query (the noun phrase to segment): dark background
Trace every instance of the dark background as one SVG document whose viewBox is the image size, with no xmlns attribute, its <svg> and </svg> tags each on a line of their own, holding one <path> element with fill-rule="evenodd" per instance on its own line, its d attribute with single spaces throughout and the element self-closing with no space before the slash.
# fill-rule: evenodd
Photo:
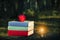
<svg viewBox="0 0 60 40">
<path fill-rule="evenodd" d="M 6 39 L 11 40 L 60 40 L 60 0 L 0 0 L 0 39 L 3 40 L 8 40 Z M 14 20 L 18 21 L 18 16 L 19 14 L 23 14 L 26 15 L 27 19 L 25 20 L 32 20 L 36 22 L 38 22 L 36 23 L 35 24 L 35 29 L 36 27 L 36 26 L 41 25 L 39 23 L 42 22 L 46 22 L 48 27 L 50 30 L 51 31 L 47 34 L 52 34 L 50 36 L 46 35 L 48 36 L 44 37 L 43 38 L 38 35 L 34 29 L 34 34 L 28 37 L 11 37 L 7 36 L 7 33 L 8 21 L 13 21 Z M 43 23 L 41 23 L 41 24 L 42 24 Z M 51 24 L 53 25 L 50 25 Z"/>
</svg>

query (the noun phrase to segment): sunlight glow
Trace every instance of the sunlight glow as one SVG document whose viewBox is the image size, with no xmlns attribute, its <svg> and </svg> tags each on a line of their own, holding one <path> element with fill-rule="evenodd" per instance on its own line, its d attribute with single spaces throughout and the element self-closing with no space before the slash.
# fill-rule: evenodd
<svg viewBox="0 0 60 40">
<path fill-rule="evenodd" d="M 36 32 L 42 37 L 44 37 L 44 36 L 48 31 L 48 27 L 47 29 L 46 25 L 41 25 L 36 28 Z"/>
</svg>

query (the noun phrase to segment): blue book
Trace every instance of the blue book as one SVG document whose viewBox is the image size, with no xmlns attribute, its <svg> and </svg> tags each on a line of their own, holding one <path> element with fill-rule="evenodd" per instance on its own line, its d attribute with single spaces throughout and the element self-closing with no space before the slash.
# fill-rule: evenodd
<svg viewBox="0 0 60 40">
<path fill-rule="evenodd" d="M 8 26 L 15 26 L 24 27 L 28 27 L 28 22 L 24 22 L 14 21 L 9 21 L 8 24 Z"/>
</svg>

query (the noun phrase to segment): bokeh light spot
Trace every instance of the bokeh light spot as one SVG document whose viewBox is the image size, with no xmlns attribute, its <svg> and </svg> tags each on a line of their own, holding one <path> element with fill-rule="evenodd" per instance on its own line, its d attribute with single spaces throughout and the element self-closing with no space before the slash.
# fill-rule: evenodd
<svg viewBox="0 0 60 40">
<path fill-rule="evenodd" d="M 45 37 L 43 36 L 46 35 L 48 32 L 48 27 L 47 26 L 43 24 L 43 25 L 38 26 L 36 29 L 36 33 L 40 35 L 41 37 Z"/>
</svg>

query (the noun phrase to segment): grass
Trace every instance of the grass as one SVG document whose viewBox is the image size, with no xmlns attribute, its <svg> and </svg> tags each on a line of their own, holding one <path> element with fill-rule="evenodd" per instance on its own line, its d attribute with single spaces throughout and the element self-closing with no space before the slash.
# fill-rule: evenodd
<svg viewBox="0 0 60 40">
<path fill-rule="evenodd" d="M 7 28 L 1 27 L 0 28 L 0 36 L 7 36 Z"/>
</svg>

